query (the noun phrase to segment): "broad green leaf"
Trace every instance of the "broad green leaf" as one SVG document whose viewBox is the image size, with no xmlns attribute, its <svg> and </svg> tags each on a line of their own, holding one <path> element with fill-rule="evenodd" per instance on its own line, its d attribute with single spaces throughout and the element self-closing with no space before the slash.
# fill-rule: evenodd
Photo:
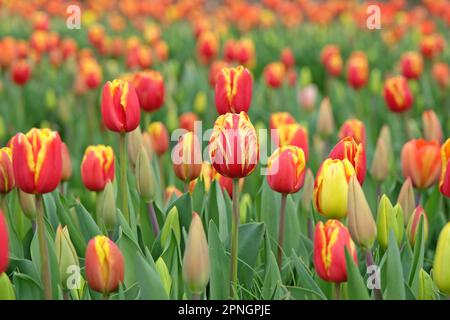
<svg viewBox="0 0 450 320">
<path fill-rule="evenodd" d="M 15 272 L 13 276 L 13 282 L 15 286 L 16 294 L 16 298 L 19 300 L 39 300 L 43 299 L 43 291 L 39 285 L 34 279 L 27 275 L 22 273 Z"/>
<path fill-rule="evenodd" d="M 210 298 L 213 300 L 222 300 L 227 299 L 229 295 L 230 275 L 230 259 L 223 246 L 216 226 L 214 222 L 210 220 L 209 227 L 208 241 L 209 247 L 209 254 L 211 263 L 210 286 Z"/>
<path fill-rule="evenodd" d="M 89 213 L 79 201 L 75 206 L 75 208 L 81 232 L 86 242 L 98 235 L 102 234 L 99 228 L 92 217 Z"/>
<path fill-rule="evenodd" d="M 161 281 L 159 274 L 156 269 L 151 266 L 139 253 L 136 257 L 136 275 L 137 279 L 140 289 L 140 300 L 167 300 L 168 298 L 164 286 Z"/>
<path fill-rule="evenodd" d="M 405 300 L 405 289 L 404 280 L 401 262 L 400 255 L 396 240 L 393 232 L 391 230 L 389 237 L 389 243 L 387 251 L 387 262 L 386 269 L 387 267 L 386 276 L 387 276 L 386 289 L 384 296 L 387 300 Z"/>
<path fill-rule="evenodd" d="M 353 258 L 349 253 L 347 248 L 345 248 L 345 253 L 347 273 L 347 295 L 350 300 L 368 300 L 370 299 L 367 288 L 365 284 L 364 280 L 360 273 L 358 268 L 355 264 Z"/>
</svg>

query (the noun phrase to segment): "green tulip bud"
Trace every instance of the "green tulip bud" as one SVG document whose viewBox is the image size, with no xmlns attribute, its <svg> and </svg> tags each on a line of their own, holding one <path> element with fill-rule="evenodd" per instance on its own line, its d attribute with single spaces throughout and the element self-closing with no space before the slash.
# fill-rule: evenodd
<svg viewBox="0 0 450 320">
<path fill-rule="evenodd" d="M 429 226 L 428 221 L 427 215 L 422 206 L 419 205 L 414 211 L 410 218 L 407 226 L 406 233 L 408 239 L 412 247 L 414 247 L 417 235 L 419 231 L 419 226 L 421 217 L 423 217 L 422 222 L 423 220 L 423 223 L 424 237 L 422 241 L 426 241 L 428 237 Z"/>
<path fill-rule="evenodd" d="M 79 262 L 77 254 L 75 249 L 71 241 L 69 233 L 67 226 L 62 227 L 59 225 L 56 232 L 55 241 L 55 249 L 57 261 L 58 260 L 60 281 L 63 287 L 63 288 L 67 289 L 67 283 L 68 277 L 72 275 L 73 269 L 72 271 L 73 266 L 79 267 Z"/>
<path fill-rule="evenodd" d="M 445 226 L 441 232 L 439 236 L 435 253 L 433 273 L 434 282 L 440 290 L 442 292 L 448 295 L 450 295 L 450 236 L 450 221 Z"/>
<path fill-rule="evenodd" d="M 387 249 L 388 245 L 389 234 L 391 230 L 393 231 L 399 247 L 403 238 L 404 229 L 403 224 L 403 212 L 401 206 L 397 204 L 394 208 L 386 195 L 383 195 L 379 202 L 377 220 L 378 241 L 381 247 L 385 250 Z"/>
<path fill-rule="evenodd" d="M 137 190 L 142 199 L 147 203 L 153 200 L 155 196 L 155 180 L 154 176 L 147 153 L 144 146 L 141 146 L 137 156 L 135 171 Z"/>
<path fill-rule="evenodd" d="M 97 218 L 99 222 L 104 224 L 108 230 L 112 230 L 116 227 L 117 219 L 116 204 L 114 191 L 112 183 L 109 181 L 106 185 L 103 191 L 102 191 L 97 194 Z"/>
<path fill-rule="evenodd" d="M 434 284 L 432 279 L 428 273 L 424 270 L 422 268 L 419 272 L 419 281 L 418 294 L 417 299 L 420 300 L 436 300 L 436 292 Z"/>
<path fill-rule="evenodd" d="M 33 194 L 29 194 L 24 192 L 19 189 L 19 202 L 23 212 L 27 218 L 31 219 L 29 220 L 34 220 L 36 216 L 36 202 L 35 195 Z"/>
<path fill-rule="evenodd" d="M 0 300 L 16 300 L 16 298 L 13 286 L 7 274 L 5 273 L 1 273 L 0 276 Z"/>
<path fill-rule="evenodd" d="M 134 168 L 136 164 L 138 154 L 143 144 L 142 134 L 140 126 L 139 126 L 134 130 L 132 131 L 127 134 L 127 148 L 131 166 Z"/>
</svg>

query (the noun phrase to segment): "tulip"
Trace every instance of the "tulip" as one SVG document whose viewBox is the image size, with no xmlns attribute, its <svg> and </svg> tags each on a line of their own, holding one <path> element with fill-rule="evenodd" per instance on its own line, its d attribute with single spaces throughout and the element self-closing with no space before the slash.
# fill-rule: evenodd
<svg viewBox="0 0 450 320">
<path fill-rule="evenodd" d="M 351 87 L 355 89 L 359 89 L 365 85 L 368 81 L 369 69 L 367 58 L 364 52 L 358 51 L 353 52 L 349 59 L 347 67 L 347 76 L 348 82 Z"/>
<path fill-rule="evenodd" d="M 233 39 L 230 39 L 226 41 L 224 45 L 223 52 L 224 58 L 226 62 L 231 62 L 236 60 L 236 53 L 237 45 L 238 45 L 237 41 Z"/>
<path fill-rule="evenodd" d="M 95 146 L 89 146 L 85 151 L 81 166 L 81 174 L 83 182 L 86 188 L 91 191 L 102 191 L 109 181 L 114 181 L 115 169 L 115 160 L 114 153 L 111 147 L 102 145 Z"/>
<path fill-rule="evenodd" d="M 159 62 L 163 62 L 167 60 L 169 56 L 169 48 L 166 42 L 162 40 L 159 40 L 154 46 L 154 48 L 156 56 L 157 57 Z"/>
<path fill-rule="evenodd" d="M 209 83 L 212 88 L 214 88 L 215 87 L 217 78 L 220 73 L 222 69 L 229 67 L 228 63 L 226 61 L 218 60 L 219 61 L 214 61 L 211 65 L 209 71 Z"/>
<path fill-rule="evenodd" d="M 28 81 L 31 75 L 31 68 L 28 62 L 24 60 L 19 60 L 15 62 L 14 62 L 11 69 L 11 78 L 14 83 L 20 86 L 21 86 L 25 85 Z"/>
<path fill-rule="evenodd" d="M 209 281 L 210 273 L 210 261 L 208 245 L 202 222 L 197 213 L 193 212 L 187 240 L 183 260 L 183 277 L 189 290 L 198 296 L 205 288 Z"/>
<path fill-rule="evenodd" d="M 406 231 L 406 234 L 410 243 L 412 247 L 414 247 L 417 235 L 417 233 L 419 230 L 419 223 L 422 216 L 423 218 L 423 222 L 424 238 L 421 240 L 424 242 L 427 240 L 429 227 L 427 215 L 425 211 L 422 206 L 418 205 L 415 209 L 412 215 L 409 220 Z"/>
<path fill-rule="evenodd" d="M 303 150 L 306 160 L 307 160 L 309 156 L 309 152 L 308 133 L 306 128 L 296 123 L 292 124 L 283 125 L 279 126 L 278 131 L 274 136 L 274 143 L 280 147 L 292 145 L 300 148 Z"/>
<path fill-rule="evenodd" d="M 400 62 L 400 67 L 402 75 L 408 79 L 417 79 L 421 76 L 423 69 L 423 61 L 422 57 L 419 53 L 415 52 L 407 52 L 402 55 Z"/>
<path fill-rule="evenodd" d="M 295 66 L 295 57 L 291 49 L 287 47 L 285 49 L 284 47 L 281 53 L 281 60 L 287 70 Z"/>
<path fill-rule="evenodd" d="M 4 216 L 2 211 L 0 209 L 0 274 L 7 271 L 9 260 L 9 246 L 8 229 L 7 222 Z"/>
<path fill-rule="evenodd" d="M 436 300 L 436 293 L 435 286 L 433 280 L 429 274 L 423 269 L 420 269 L 419 274 L 419 284 L 418 291 L 417 300 Z"/>
<path fill-rule="evenodd" d="M 103 79 L 102 70 L 100 66 L 94 58 L 89 57 L 87 58 L 82 58 L 79 63 L 79 71 L 80 79 L 86 87 L 90 89 L 94 89 L 98 87 Z"/>
<path fill-rule="evenodd" d="M 286 71 L 284 66 L 283 63 L 279 62 L 274 62 L 267 65 L 264 70 L 264 76 L 267 87 L 268 86 L 272 88 L 277 88 L 281 86 L 285 76 Z"/>
<path fill-rule="evenodd" d="M 153 112 L 159 110 L 163 104 L 165 95 L 165 88 L 163 78 L 160 72 L 152 70 L 145 71 L 139 72 L 134 76 L 133 81 L 141 109 L 146 112 Z"/>
<path fill-rule="evenodd" d="M 137 158 L 138 153 L 140 149 L 144 144 L 142 132 L 140 126 L 139 126 L 134 130 L 127 134 L 127 147 L 128 159 L 129 157 L 131 167 L 134 168 L 136 164 Z"/>
<path fill-rule="evenodd" d="M 355 141 L 355 142 L 359 144 L 362 143 L 365 147 L 366 141 L 366 130 L 363 122 L 359 120 L 355 119 L 350 119 L 345 121 L 343 125 L 341 127 L 338 135 L 340 139 L 342 139 L 346 137 L 352 137 Z"/>
<path fill-rule="evenodd" d="M 0 301 L 7 300 L 16 300 L 16 298 L 13 286 L 8 276 L 5 272 L 1 273 L 0 274 Z"/>
<path fill-rule="evenodd" d="M 442 89 L 449 87 L 450 83 L 450 69 L 448 65 L 444 63 L 435 63 L 432 68 L 432 75 L 434 79 Z"/>
<path fill-rule="evenodd" d="M 389 236 L 390 232 L 393 232 L 399 246 L 403 239 L 404 228 L 403 225 L 403 211 L 400 205 L 393 207 L 390 201 L 385 194 L 383 195 L 380 200 L 378 208 L 377 219 L 378 242 L 382 249 L 386 250 L 388 246 Z"/>
<path fill-rule="evenodd" d="M 112 82 L 108 81 L 103 88 L 101 106 L 101 110 L 104 124 L 109 130 L 120 133 L 130 132 L 136 129 L 140 121 L 140 116 L 139 101 L 134 86 L 129 82 L 117 79 Z"/>
<path fill-rule="evenodd" d="M 314 84 L 310 84 L 298 90 L 297 95 L 297 101 L 300 106 L 307 111 L 312 111 L 314 108 L 316 101 L 318 93 L 317 94 L 318 90 L 317 88 Z"/>
<path fill-rule="evenodd" d="M 12 139 L 12 158 L 15 181 L 18 188 L 27 193 L 43 194 L 53 191 L 58 185 L 61 179 L 62 171 L 62 161 L 61 140 L 59 134 L 48 129 L 38 129 L 34 128 L 25 134 L 19 133 Z"/>
<path fill-rule="evenodd" d="M 416 202 L 413 188 L 412 183 L 410 178 L 407 178 L 403 184 L 400 190 L 398 197 L 397 202 L 402 208 L 402 209 L 404 216 L 404 223 L 406 226 L 408 222 L 416 207 Z"/>
<path fill-rule="evenodd" d="M 380 183 L 384 181 L 387 177 L 389 173 L 390 163 L 390 156 L 391 152 L 385 142 L 385 140 L 379 137 L 376 145 L 371 168 L 370 172 L 372 176 L 376 181 Z"/>
<path fill-rule="evenodd" d="M 162 122 L 154 122 L 149 125 L 148 130 L 147 130 L 150 135 L 153 149 L 159 157 L 160 156 L 162 155 L 168 150 L 169 146 L 169 137 L 168 132 L 166 128 Z"/>
<path fill-rule="evenodd" d="M 69 180 L 72 175 L 72 162 L 71 160 L 69 151 L 66 144 L 62 142 L 61 146 L 62 154 L 62 172 L 61 181 L 65 182 Z"/>
<path fill-rule="evenodd" d="M 10 147 L 0 148 L 0 194 L 5 194 L 10 192 L 15 186 L 15 181 L 12 162 L 12 151 Z"/>
<path fill-rule="evenodd" d="M 329 220 L 324 224 L 320 221 L 316 224 L 314 239 L 314 251 L 313 256 L 314 266 L 317 273 L 323 280 L 336 283 L 339 283 L 347 281 L 347 272 L 345 254 L 345 247 L 347 249 L 356 264 L 358 264 L 357 253 L 356 248 L 347 229 L 342 223 L 337 220 Z"/>
<path fill-rule="evenodd" d="M 414 139 L 405 144 L 402 149 L 401 156 L 403 175 L 406 178 L 410 177 L 413 183 L 414 187 L 421 189 L 425 189 L 431 186 L 438 180 L 441 168 L 440 148 L 438 142 L 434 141 L 426 141 L 422 139 Z"/>
<path fill-rule="evenodd" d="M 179 138 L 178 144 L 174 147 L 172 154 L 173 166 L 176 175 L 181 181 L 188 182 L 196 179 L 200 174 L 202 166 L 202 158 L 200 144 L 197 137 L 193 132 L 187 132 Z"/>
<path fill-rule="evenodd" d="M 326 159 L 322 164 L 319 169 L 315 180 L 313 198 L 314 196 L 314 205 L 317 211 L 322 215 L 330 219 L 338 219 L 347 216 L 348 200 L 348 184 L 351 176 L 355 174 L 355 170 L 352 164 L 346 159 L 342 160 L 336 159 Z"/>
<path fill-rule="evenodd" d="M 195 122 L 199 120 L 196 114 L 192 112 L 188 112 L 181 115 L 180 114 L 179 121 L 179 127 L 188 131 L 194 131 L 195 126 Z"/>
<path fill-rule="evenodd" d="M 320 57 L 322 63 L 325 67 L 327 72 L 332 76 L 339 76 L 342 70 L 343 62 L 341 57 L 339 48 L 337 46 L 333 45 L 327 45 L 322 49 Z"/>
<path fill-rule="evenodd" d="M 249 70 L 241 66 L 234 68 L 223 68 L 216 78 L 215 93 L 215 100 L 216 108 L 219 114 L 224 114 L 230 112 L 235 113 L 239 113 L 242 111 L 247 112 L 251 104 L 253 81 Z"/>
<path fill-rule="evenodd" d="M 204 64 L 208 64 L 216 57 L 218 50 L 218 39 L 216 35 L 211 32 L 207 31 L 203 32 L 197 41 L 197 53 L 200 61 Z"/>
<path fill-rule="evenodd" d="M 444 40 L 440 35 L 436 34 L 432 34 L 426 36 L 421 40 L 420 45 L 421 52 L 423 56 L 429 59 L 432 59 L 443 51 L 444 44 Z"/>
<path fill-rule="evenodd" d="M 357 175 L 359 183 L 362 185 L 364 183 L 366 172 L 366 156 L 364 146 L 362 143 L 358 143 L 351 137 L 346 137 L 341 140 L 336 145 L 331 151 L 328 158 L 335 159 L 341 159 L 339 160 L 347 159 L 353 166 Z"/>
<path fill-rule="evenodd" d="M 155 195 L 155 179 L 147 153 L 144 147 L 142 145 L 138 153 L 136 164 L 136 169 L 135 173 L 136 179 L 137 190 L 142 199 L 146 202 L 149 202 L 153 200 Z"/>
<path fill-rule="evenodd" d="M 73 244 L 72 244 L 67 226 L 62 227 L 61 225 L 58 225 L 55 238 L 55 248 L 56 258 L 59 266 L 59 270 L 60 282 L 66 290 L 67 288 L 67 281 L 71 273 L 70 268 L 74 266 L 79 267 L 79 260 Z"/>
<path fill-rule="evenodd" d="M 408 110 L 412 107 L 413 101 L 413 96 L 409 87 L 406 79 L 402 76 L 396 76 L 390 78 L 386 80 L 383 93 L 385 101 L 389 109 L 394 112 L 399 113 L 404 112 Z"/>
<path fill-rule="evenodd" d="M 423 112 L 422 115 L 423 132 L 425 140 L 432 141 L 436 141 L 440 143 L 438 144 L 441 144 L 443 139 L 443 134 L 441 125 L 439 119 L 434 111 L 430 109 Z"/>
<path fill-rule="evenodd" d="M 254 66 L 256 58 L 255 57 L 255 51 L 254 44 L 252 40 L 248 38 L 243 38 L 238 41 L 236 45 L 234 54 L 235 60 L 236 61 L 240 64 L 245 66 L 246 67 L 251 68 Z"/>
<path fill-rule="evenodd" d="M 316 128 L 317 132 L 323 136 L 327 136 L 331 135 L 334 131 L 334 119 L 332 110 L 331 105 L 328 98 L 324 98 L 321 103 L 319 108 L 319 112 L 317 118 L 317 123 Z"/>
<path fill-rule="evenodd" d="M 114 190 L 113 186 L 111 181 L 108 181 L 102 191 L 98 192 L 96 200 L 97 220 L 99 225 L 104 225 L 108 231 L 114 230 L 117 223 L 117 215 L 116 202 Z"/>
<path fill-rule="evenodd" d="M 442 145 L 441 150 L 441 158 L 442 166 L 440 178 L 439 183 L 439 189 L 441 193 L 445 196 L 450 198 L 450 139 L 447 139 L 445 143 Z"/>
<path fill-rule="evenodd" d="M 353 240 L 363 248 L 370 249 L 377 235 L 377 230 L 375 221 L 363 191 L 356 177 L 352 176 L 349 183 L 348 192 L 348 227 Z"/>
<path fill-rule="evenodd" d="M 114 242 L 105 236 L 97 236 L 90 240 L 87 246 L 85 262 L 86 275 L 89 286 L 94 290 L 103 293 L 106 297 L 110 293 L 116 291 L 120 283 L 122 283 L 124 279 L 124 258 L 120 250 Z"/>
<path fill-rule="evenodd" d="M 449 267 L 450 259 L 450 222 L 445 225 L 440 234 L 438 240 L 436 248 L 433 269 L 433 275 L 434 281 L 440 291 L 450 296 L 450 271 Z"/>
<path fill-rule="evenodd" d="M 259 148 L 256 131 L 245 112 L 237 114 L 227 113 L 218 117 L 214 125 L 214 128 L 209 143 L 209 151 L 212 164 L 216 171 L 227 177 L 234 178 L 239 178 L 247 176 L 252 173 L 256 166 L 259 159 Z"/>
<path fill-rule="evenodd" d="M 277 112 L 271 114 L 269 122 L 270 129 L 273 130 L 277 129 L 284 125 L 292 124 L 296 123 L 296 121 L 292 115 L 288 112 Z"/>
</svg>

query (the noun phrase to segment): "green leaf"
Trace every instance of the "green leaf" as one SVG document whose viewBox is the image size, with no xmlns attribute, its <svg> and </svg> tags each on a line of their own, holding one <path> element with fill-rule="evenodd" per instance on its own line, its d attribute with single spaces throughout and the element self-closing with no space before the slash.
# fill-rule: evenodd
<svg viewBox="0 0 450 320">
<path fill-rule="evenodd" d="M 400 255 L 395 236 L 392 229 L 389 236 L 389 243 L 387 253 L 387 263 L 386 267 L 387 269 L 386 276 L 387 274 L 386 290 L 384 296 L 387 300 L 405 300 L 405 289 L 404 280 L 401 261 Z"/>
<path fill-rule="evenodd" d="M 137 279 L 140 289 L 140 300 L 167 300 L 168 298 L 164 286 L 161 281 L 158 271 L 153 267 L 144 259 L 142 255 L 138 254 L 136 258 L 136 275 Z"/>
<path fill-rule="evenodd" d="M 347 278 L 348 276 L 347 285 L 347 292 L 349 300 L 368 300 L 370 299 L 367 288 L 357 266 L 356 266 L 352 257 L 348 251 L 347 247 L 345 247 L 345 255 L 347 271 Z"/>
<path fill-rule="evenodd" d="M 75 206 L 75 208 L 79 224 L 80 229 L 86 242 L 98 235 L 101 235 L 102 233 L 90 214 L 79 201 Z"/>
<path fill-rule="evenodd" d="M 321 299 L 326 300 L 327 299 L 325 295 L 316 282 L 313 278 L 312 275 L 302 260 L 296 256 L 295 251 L 292 251 L 291 257 L 291 261 L 293 261 L 295 268 L 297 272 L 298 279 L 297 283 L 299 287 L 303 288 L 309 291 L 314 292 L 314 296 L 318 296 Z M 315 297 L 310 297 L 313 298 Z"/>
<path fill-rule="evenodd" d="M 13 282 L 15 286 L 16 294 L 16 298 L 20 300 L 39 300 L 43 299 L 42 291 L 38 283 L 34 279 L 27 275 L 22 273 L 15 272 L 13 276 Z"/>
<path fill-rule="evenodd" d="M 124 256 L 125 266 L 125 271 L 124 282 L 127 287 L 131 287 L 137 281 L 135 271 L 136 270 L 135 263 L 137 255 L 141 254 L 141 250 L 135 241 L 133 240 L 120 228 L 119 235 L 117 242 L 117 244 L 121 251 Z"/>
<path fill-rule="evenodd" d="M 223 300 L 228 298 L 230 281 L 230 259 L 225 250 L 219 237 L 218 231 L 214 221 L 211 220 L 208 227 L 209 232 L 208 236 L 209 252 L 211 264 L 210 283 L 210 298 L 213 300 Z"/>
<path fill-rule="evenodd" d="M 423 216 L 421 216 L 419 222 L 418 229 L 415 241 L 414 250 L 413 260 L 410 271 L 408 281 L 409 286 L 417 297 L 418 291 L 418 285 L 419 273 L 423 266 L 424 255 L 425 253 L 424 240 L 424 225 Z"/>
<path fill-rule="evenodd" d="M 275 293 L 278 286 L 282 284 L 281 277 L 279 272 L 277 263 L 273 252 L 270 252 L 270 254 L 266 260 L 263 286 L 261 287 L 262 295 L 263 299 L 272 299 Z"/>
<path fill-rule="evenodd" d="M 168 247 L 169 243 L 168 241 L 170 236 L 171 236 L 172 231 L 175 235 L 175 237 L 178 245 L 181 241 L 181 235 L 180 222 L 178 213 L 178 209 L 174 206 L 169 212 L 166 218 L 166 220 L 161 230 L 160 235 L 160 239 L 161 247 L 164 249 Z"/>
</svg>

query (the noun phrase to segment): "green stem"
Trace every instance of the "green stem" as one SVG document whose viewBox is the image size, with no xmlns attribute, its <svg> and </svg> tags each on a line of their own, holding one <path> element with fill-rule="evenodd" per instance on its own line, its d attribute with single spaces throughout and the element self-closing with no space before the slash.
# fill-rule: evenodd
<svg viewBox="0 0 450 320">
<path fill-rule="evenodd" d="M 282 193 L 281 198 L 280 214 L 279 227 L 278 248 L 277 261 L 280 272 L 281 272 L 282 266 L 282 254 L 283 250 L 282 250 L 284 238 L 285 230 L 285 217 L 287 194 L 283 194 Z"/>
<path fill-rule="evenodd" d="M 122 204 L 122 212 L 127 222 L 130 223 L 129 210 L 128 205 L 128 201 L 127 178 L 127 163 L 126 156 L 127 158 L 126 149 L 126 133 L 120 133 L 120 144 L 119 148 L 120 156 L 121 181 Z"/>
<path fill-rule="evenodd" d="M 39 246 L 40 253 L 41 271 L 41 275 L 44 288 L 44 295 L 46 300 L 52 300 L 52 294 L 50 273 L 48 256 L 48 252 L 45 227 L 44 209 L 42 195 L 37 195 L 37 226 Z"/>
<path fill-rule="evenodd" d="M 370 266 L 375 265 L 371 249 L 369 248 L 367 248 L 365 253 L 366 257 L 366 265 L 368 269 L 369 267 Z M 376 288 L 374 288 L 373 291 L 374 291 L 374 295 L 376 300 L 383 300 L 382 294 L 380 289 Z"/>
<path fill-rule="evenodd" d="M 162 193 L 163 198 L 164 200 L 165 190 L 165 185 L 164 174 L 163 169 L 162 156 L 158 156 L 158 162 L 159 170 L 160 182 Z"/>
<path fill-rule="evenodd" d="M 233 203 L 232 226 L 231 261 L 230 292 L 230 299 L 232 299 L 236 291 L 237 293 L 237 282 L 238 252 L 238 243 L 239 221 L 240 221 L 239 214 L 239 202 L 238 179 L 234 177 L 233 182 Z"/>
<path fill-rule="evenodd" d="M 340 300 L 340 283 L 333 283 L 334 291 L 334 296 L 335 300 Z"/>
<path fill-rule="evenodd" d="M 192 295 L 192 299 L 193 301 L 197 301 L 201 300 L 200 293 L 193 293 Z"/>
</svg>

